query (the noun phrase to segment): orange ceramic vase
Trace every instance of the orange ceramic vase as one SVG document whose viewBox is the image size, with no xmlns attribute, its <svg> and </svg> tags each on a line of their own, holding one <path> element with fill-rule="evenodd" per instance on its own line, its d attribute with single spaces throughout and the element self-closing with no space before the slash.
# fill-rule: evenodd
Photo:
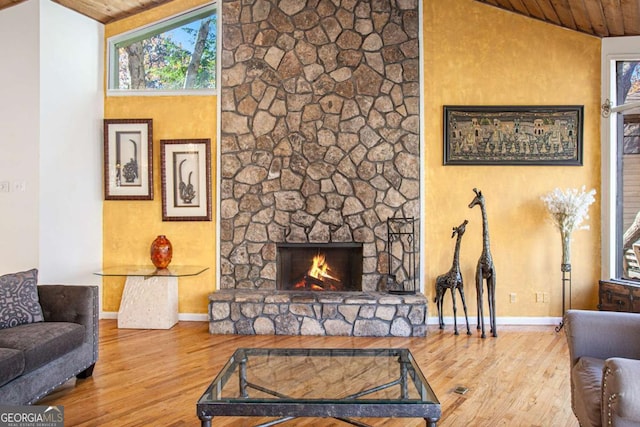
<svg viewBox="0 0 640 427">
<path fill-rule="evenodd" d="M 172 257 L 172 246 L 170 241 L 163 235 L 159 235 L 152 243 L 150 249 L 150 254 L 152 262 L 156 268 L 160 269 L 164 269 L 170 264 Z"/>
</svg>

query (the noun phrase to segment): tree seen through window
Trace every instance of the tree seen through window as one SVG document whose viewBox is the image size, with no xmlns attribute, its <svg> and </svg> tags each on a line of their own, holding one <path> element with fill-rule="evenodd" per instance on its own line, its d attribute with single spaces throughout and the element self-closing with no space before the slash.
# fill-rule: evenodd
<svg viewBox="0 0 640 427">
<path fill-rule="evenodd" d="M 216 85 L 216 16 L 214 8 L 210 8 L 209 13 L 204 16 L 200 13 L 193 18 L 163 25 L 158 23 L 150 29 L 141 30 L 141 35 L 134 33 L 114 44 L 117 60 L 117 79 L 112 79 L 113 89 L 148 90 L 214 89 Z"/>
</svg>

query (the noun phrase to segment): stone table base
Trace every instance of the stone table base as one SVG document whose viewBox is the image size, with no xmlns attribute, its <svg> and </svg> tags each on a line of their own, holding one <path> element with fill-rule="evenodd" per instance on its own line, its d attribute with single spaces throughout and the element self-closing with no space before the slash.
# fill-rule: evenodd
<svg viewBox="0 0 640 427">
<path fill-rule="evenodd" d="M 118 328 L 147 329 L 169 329 L 178 322 L 178 278 L 162 276 L 147 277 L 141 276 L 127 276 L 118 314 Z"/>
</svg>

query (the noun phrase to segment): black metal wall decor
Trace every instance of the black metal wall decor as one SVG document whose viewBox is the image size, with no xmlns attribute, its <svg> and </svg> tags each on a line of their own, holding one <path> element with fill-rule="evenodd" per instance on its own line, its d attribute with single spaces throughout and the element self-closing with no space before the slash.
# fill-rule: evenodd
<svg viewBox="0 0 640 427">
<path fill-rule="evenodd" d="M 394 218 L 387 218 L 387 241 L 388 263 L 388 272 L 386 284 L 387 292 L 395 294 L 414 294 L 416 290 L 417 273 L 416 268 L 416 252 L 415 225 L 416 219 L 412 217 L 402 218 Z"/>
</svg>

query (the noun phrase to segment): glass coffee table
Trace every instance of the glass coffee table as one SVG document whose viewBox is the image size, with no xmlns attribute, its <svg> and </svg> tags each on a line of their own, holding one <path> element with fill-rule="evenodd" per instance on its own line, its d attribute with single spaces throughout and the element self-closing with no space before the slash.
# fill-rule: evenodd
<svg viewBox="0 0 640 427">
<path fill-rule="evenodd" d="M 436 396 L 424 377 L 409 349 L 299 349 L 241 348 L 237 349 L 197 403 L 197 414 L 203 427 L 210 427 L 214 416 L 261 417 L 278 418 L 261 424 L 255 427 L 273 426 L 298 417 L 311 417 L 334 418 L 352 425 L 365 427 L 369 425 L 351 418 L 424 418 L 430 427 L 435 427 L 441 415 L 441 406 Z"/>
</svg>

